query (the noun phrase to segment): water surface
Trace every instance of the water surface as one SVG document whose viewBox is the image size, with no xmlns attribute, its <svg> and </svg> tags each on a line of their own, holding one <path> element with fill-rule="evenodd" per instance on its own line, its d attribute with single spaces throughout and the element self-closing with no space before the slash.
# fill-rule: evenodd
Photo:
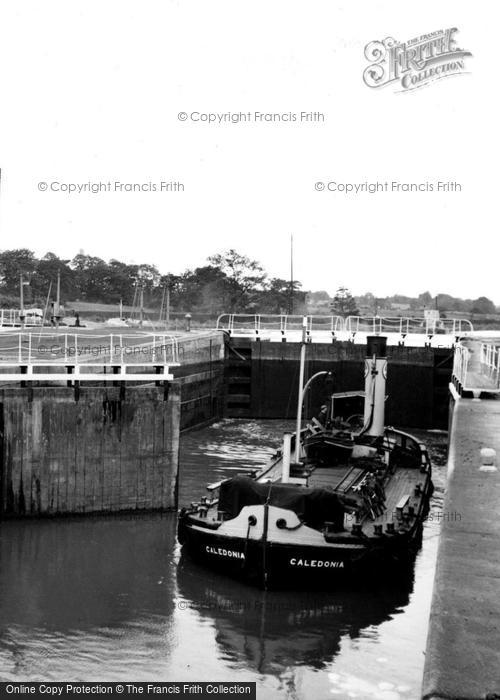
<svg viewBox="0 0 500 700">
<path fill-rule="evenodd" d="M 259 698 L 352 698 L 388 700 L 419 698 L 443 493 L 446 434 L 418 432 L 427 442 L 433 457 L 435 492 L 414 574 L 404 584 L 380 586 L 368 580 L 363 590 L 340 590 L 333 592 L 262 592 L 200 567 L 181 554 L 175 539 L 175 515 L 152 515 L 8 522 L 0 523 L 0 680 L 145 681 L 256 680 Z M 183 436 L 181 447 L 180 504 L 188 503 L 202 494 L 205 483 L 258 466 L 267 460 L 279 444 L 283 430 L 292 426 L 287 422 L 226 420 Z"/>
</svg>

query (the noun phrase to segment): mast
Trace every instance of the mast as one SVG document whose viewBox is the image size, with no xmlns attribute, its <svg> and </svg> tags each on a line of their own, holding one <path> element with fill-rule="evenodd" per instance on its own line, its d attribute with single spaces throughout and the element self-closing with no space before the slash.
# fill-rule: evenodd
<svg viewBox="0 0 500 700">
<path fill-rule="evenodd" d="M 143 324 L 144 312 L 144 286 L 141 279 L 140 294 L 140 299 L 139 320 L 139 325 L 142 329 Z"/>
<path fill-rule="evenodd" d="M 168 329 L 170 322 L 170 278 L 168 275 L 167 279 L 166 292 L 166 303 L 165 322 L 166 326 L 165 324 L 166 329 Z"/>
<path fill-rule="evenodd" d="M 289 307 L 289 314 L 293 316 L 294 310 L 294 281 L 293 276 L 294 272 L 293 271 L 293 234 L 291 234 L 290 239 L 290 284 Z"/>
<path fill-rule="evenodd" d="M 165 285 L 163 287 L 162 299 L 161 304 L 159 319 L 159 323 L 161 323 L 165 315 L 165 326 L 167 330 L 170 322 L 170 278 L 171 277 L 167 276 Z"/>
<path fill-rule="evenodd" d="M 159 324 L 162 322 L 164 306 L 165 301 L 166 289 L 165 284 L 163 287 L 162 293 L 162 297 L 159 315 L 159 319 L 158 320 Z"/>
<path fill-rule="evenodd" d="M 137 278 L 136 277 L 134 288 L 134 294 L 132 304 L 131 320 L 135 322 L 135 315 L 137 311 L 138 295 L 138 288 L 139 282 Z"/>
<path fill-rule="evenodd" d="M 57 277 L 56 300 L 54 311 L 55 320 L 57 329 L 59 327 L 60 313 L 60 270 L 58 270 Z"/>
<path fill-rule="evenodd" d="M 47 313 L 50 303 L 51 294 L 52 286 L 52 280 L 49 284 L 47 296 L 43 315 L 42 322 L 40 329 L 40 333 L 39 340 L 41 337 L 42 331 L 45 324 Z"/>
<path fill-rule="evenodd" d="M 19 316 L 21 328 L 24 328 L 25 322 L 24 304 L 24 300 L 23 285 L 24 285 L 23 276 L 21 272 L 20 274 L 20 314 Z"/>
<path fill-rule="evenodd" d="M 302 337 L 300 356 L 299 384 L 298 389 L 298 400 L 296 424 L 295 458 L 295 462 L 300 462 L 300 435 L 302 415 L 303 391 L 305 364 L 305 360 L 307 336 L 307 317 L 303 316 Z"/>
</svg>

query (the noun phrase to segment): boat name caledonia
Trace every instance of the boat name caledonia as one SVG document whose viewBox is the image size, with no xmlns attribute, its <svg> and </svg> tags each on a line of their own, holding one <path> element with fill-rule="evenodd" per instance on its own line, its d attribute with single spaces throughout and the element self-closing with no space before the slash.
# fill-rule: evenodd
<svg viewBox="0 0 500 700">
<path fill-rule="evenodd" d="M 206 548 L 206 552 L 208 553 L 231 558 L 245 559 L 244 553 L 236 551 L 219 548 L 211 547 L 207 545 Z"/>
<path fill-rule="evenodd" d="M 313 560 L 292 558 L 290 560 L 290 565 L 299 567 L 324 568 L 344 568 L 344 561 L 335 561 Z"/>
</svg>

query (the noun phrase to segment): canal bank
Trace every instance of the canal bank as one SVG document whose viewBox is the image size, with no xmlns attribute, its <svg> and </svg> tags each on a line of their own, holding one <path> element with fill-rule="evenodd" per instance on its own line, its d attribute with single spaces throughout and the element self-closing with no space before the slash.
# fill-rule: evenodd
<svg viewBox="0 0 500 700">
<path fill-rule="evenodd" d="M 480 452 L 486 447 L 500 455 L 500 400 L 493 398 L 473 399 L 460 397 L 453 391 L 447 480 L 428 637 L 423 688 L 423 697 L 427 700 L 451 699 L 476 700 L 500 697 L 500 666 L 498 662 L 500 646 L 500 560 L 498 554 L 500 531 L 500 475 L 497 458 Z"/>
</svg>

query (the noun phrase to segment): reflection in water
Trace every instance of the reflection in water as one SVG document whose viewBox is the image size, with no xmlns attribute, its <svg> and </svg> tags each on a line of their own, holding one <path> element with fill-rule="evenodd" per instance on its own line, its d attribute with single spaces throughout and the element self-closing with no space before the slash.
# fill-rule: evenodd
<svg viewBox="0 0 500 700">
<path fill-rule="evenodd" d="M 174 586 L 175 517 L 92 518 L 88 520 L 66 520 L 11 522 L 1 524 L 0 535 L 0 677 L 10 679 L 87 679 L 94 677 L 97 669 L 92 670 L 93 661 L 113 669 L 116 680 L 129 669 L 129 662 L 139 669 L 142 652 L 152 638 L 165 650 L 170 635 L 158 640 L 159 626 L 163 637 L 165 622 L 172 616 L 175 595 Z"/>
<path fill-rule="evenodd" d="M 216 639 L 227 659 L 254 669 L 261 674 L 273 673 L 289 666 L 306 665 L 316 670 L 324 668 L 340 650 L 340 638 L 347 634 L 352 640 L 359 636 L 361 629 L 384 622 L 402 611 L 408 603 L 412 585 L 411 574 L 394 586 L 383 585 L 375 586 L 364 585 L 356 590 L 341 589 L 331 593 L 280 591 L 261 591 L 207 570 L 193 562 L 188 556 L 182 555 L 177 573 L 179 595 L 201 616 L 213 620 L 217 633 Z"/>
<path fill-rule="evenodd" d="M 402 587 L 390 586 L 322 593 L 260 591 L 202 568 L 181 556 L 175 540 L 176 519 L 174 515 L 0 522 L 0 680 L 198 681 L 235 680 L 257 681 L 260 700 L 269 698 L 352 697 L 391 700 L 416 698 L 419 694 L 439 525 L 438 517 L 425 523 L 424 544 L 416 562 L 414 583 L 409 577 Z M 180 504 L 199 498 L 205 483 L 262 464 L 280 443 L 283 430 L 292 426 L 284 421 L 228 421 L 182 436 Z M 429 443 L 435 467 L 431 516 L 441 513 L 446 435 L 418 433 Z"/>
</svg>

